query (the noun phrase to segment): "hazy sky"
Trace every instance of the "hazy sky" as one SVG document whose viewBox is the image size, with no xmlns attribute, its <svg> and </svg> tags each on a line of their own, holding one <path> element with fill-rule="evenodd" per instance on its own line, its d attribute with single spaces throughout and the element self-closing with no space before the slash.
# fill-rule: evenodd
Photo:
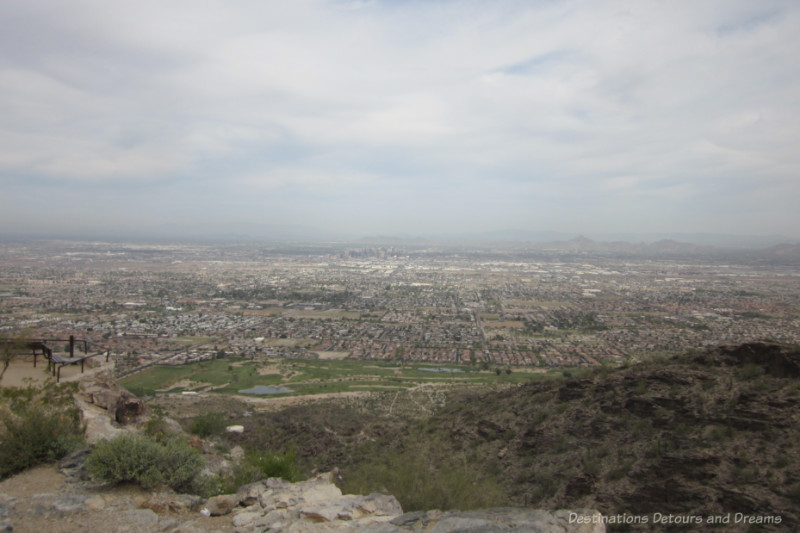
<svg viewBox="0 0 800 533">
<path fill-rule="evenodd" d="M 0 5 L 0 179 L 3 201 L 0 232 L 116 231 L 121 229 L 256 233 L 275 226 L 296 225 L 358 235 L 481 232 L 508 228 L 584 232 L 710 232 L 800 235 L 800 2 L 763 0 L 621 1 L 485 1 L 143 0 L 1 0 Z"/>
</svg>

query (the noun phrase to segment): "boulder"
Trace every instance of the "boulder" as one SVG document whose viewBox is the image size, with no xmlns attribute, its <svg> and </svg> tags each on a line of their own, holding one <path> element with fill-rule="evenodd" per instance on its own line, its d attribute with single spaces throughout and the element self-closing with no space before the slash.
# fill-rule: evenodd
<svg viewBox="0 0 800 533">
<path fill-rule="evenodd" d="M 241 506 L 248 507 L 259 503 L 259 496 L 266 488 L 266 484 L 262 481 L 256 482 L 241 486 L 237 491 L 236 498 Z"/>
<path fill-rule="evenodd" d="M 83 448 L 75 451 L 62 458 L 58 464 L 58 471 L 65 475 L 68 482 L 89 481 L 91 477 L 85 464 L 86 460 L 91 452 L 90 448 Z"/>
<path fill-rule="evenodd" d="M 88 402 L 106 410 L 112 420 L 124 425 L 138 422 L 144 417 L 150 415 L 150 410 L 144 402 L 111 379 L 100 377 L 97 380 L 82 382 L 82 394 Z"/>
<path fill-rule="evenodd" d="M 151 510 L 157 513 L 165 513 L 169 512 L 184 513 L 193 511 L 197 511 L 203 506 L 203 498 L 196 496 L 185 494 L 178 494 L 171 491 L 164 491 L 152 494 L 151 493 L 150 497 L 139 504 L 140 507 Z"/>
<path fill-rule="evenodd" d="M 150 414 L 150 410 L 144 402 L 134 395 L 126 390 L 121 389 L 117 397 L 113 410 L 113 417 L 115 421 L 123 425 L 134 424 Z"/>
<path fill-rule="evenodd" d="M 220 495 L 209 498 L 205 503 L 205 507 L 209 512 L 211 516 L 220 516 L 228 514 L 233 510 L 237 503 L 235 496 L 229 495 Z"/>
<path fill-rule="evenodd" d="M 244 507 L 234 510 L 233 523 L 237 532 L 261 531 L 266 527 L 286 531 L 302 532 L 323 531 L 334 531 L 345 525 L 349 528 L 372 523 L 387 522 L 403 512 L 395 497 L 376 494 L 367 496 L 343 495 L 340 489 L 332 483 L 333 475 L 328 473 L 297 483 L 290 483 L 281 479 L 273 478 L 241 487 L 235 498 Z"/>
</svg>

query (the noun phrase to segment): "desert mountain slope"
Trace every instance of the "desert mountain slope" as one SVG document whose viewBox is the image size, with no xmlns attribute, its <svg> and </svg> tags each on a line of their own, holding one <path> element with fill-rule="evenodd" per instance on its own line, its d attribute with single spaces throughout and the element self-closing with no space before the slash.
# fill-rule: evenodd
<svg viewBox="0 0 800 533">
<path fill-rule="evenodd" d="M 755 343 L 602 371 L 553 383 L 529 384 L 495 394 L 472 395 L 451 403 L 429 422 L 446 430 L 454 447 L 469 448 L 498 467 L 510 486 L 514 503 L 556 508 L 579 505 L 596 508 L 605 514 L 623 513 L 640 514 L 665 513 L 712 515 L 741 512 L 747 515 L 781 515 L 784 528 L 800 529 L 800 352 L 794 347 Z"/>
</svg>

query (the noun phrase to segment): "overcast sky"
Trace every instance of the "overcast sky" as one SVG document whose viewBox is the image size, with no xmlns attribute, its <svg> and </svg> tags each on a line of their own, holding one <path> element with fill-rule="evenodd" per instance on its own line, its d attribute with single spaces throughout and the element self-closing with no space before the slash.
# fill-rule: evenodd
<svg viewBox="0 0 800 533">
<path fill-rule="evenodd" d="M 705 232 L 800 235 L 800 2 L 763 0 L 637 1 L 339 1 L 1 0 L 0 5 L 0 167 L 2 232 L 54 233 L 92 229 L 255 234 L 293 225 L 352 235 L 423 235 L 516 229 L 576 232 Z"/>
</svg>

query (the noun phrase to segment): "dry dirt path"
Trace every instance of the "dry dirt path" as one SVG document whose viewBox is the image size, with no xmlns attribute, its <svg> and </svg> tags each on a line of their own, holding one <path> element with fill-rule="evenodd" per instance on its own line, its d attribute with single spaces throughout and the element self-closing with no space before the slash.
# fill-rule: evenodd
<svg viewBox="0 0 800 533">
<path fill-rule="evenodd" d="M 2 528 L 3 524 L 11 526 L 14 533 L 80 533 L 93 532 L 116 533 L 140 533 L 146 531 L 161 531 L 173 533 L 232 533 L 233 527 L 230 516 L 205 517 L 196 509 L 184 509 L 177 512 L 169 510 L 164 503 L 175 496 L 146 491 L 136 486 L 126 485 L 110 488 L 88 484 L 84 482 L 72 483 L 52 465 L 44 465 L 33 468 L 0 482 L 0 531 L 10 531 Z"/>
</svg>

